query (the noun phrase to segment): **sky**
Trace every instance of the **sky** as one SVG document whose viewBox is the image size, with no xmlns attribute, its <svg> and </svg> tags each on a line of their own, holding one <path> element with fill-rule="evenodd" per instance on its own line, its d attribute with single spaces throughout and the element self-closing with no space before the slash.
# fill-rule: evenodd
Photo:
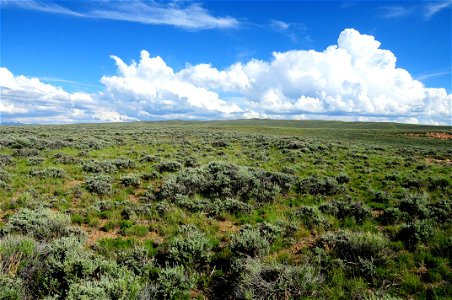
<svg viewBox="0 0 452 300">
<path fill-rule="evenodd" d="M 0 122 L 52 124 L 181 119 L 204 120 L 256 118 L 362 121 L 385 121 L 410 123 L 451 125 L 451 55 L 452 1 L 153 1 L 139 0 L 117 1 L 105 0 L 85 1 L 0 0 L 0 89 Z"/>
</svg>

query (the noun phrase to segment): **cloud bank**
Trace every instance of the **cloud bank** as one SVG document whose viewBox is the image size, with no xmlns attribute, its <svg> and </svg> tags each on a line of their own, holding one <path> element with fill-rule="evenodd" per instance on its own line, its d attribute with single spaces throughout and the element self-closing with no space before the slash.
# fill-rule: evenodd
<svg viewBox="0 0 452 300">
<path fill-rule="evenodd" d="M 225 119 L 248 118 L 320 119 L 386 121 L 431 124 L 451 124 L 451 95 L 442 88 L 426 88 L 422 82 L 413 79 L 409 72 L 396 66 L 396 57 L 391 51 L 380 48 L 380 43 L 373 36 L 362 34 L 353 29 L 345 29 L 339 36 L 337 43 L 320 52 L 312 50 L 294 50 L 286 52 L 274 52 L 270 61 L 253 59 L 245 63 L 236 63 L 220 71 L 209 64 L 187 65 L 183 70 L 175 71 L 158 56 L 153 57 L 143 49 L 139 61 L 128 64 L 116 56 L 112 56 L 118 70 L 116 76 L 103 76 L 100 81 L 104 88 L 96 94 L 69 93 L 60 88 L 42 82 L 37 79 L 14 75 L 5 68 L 0 69 L 1 100 L 0 111 L 5 121 L 52 123 L 176 119 Z"/>
</svg>

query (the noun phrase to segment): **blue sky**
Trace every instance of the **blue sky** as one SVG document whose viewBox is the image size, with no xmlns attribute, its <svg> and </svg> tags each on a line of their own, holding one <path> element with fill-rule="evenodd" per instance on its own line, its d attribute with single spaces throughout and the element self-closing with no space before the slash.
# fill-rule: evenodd
<svg viewBox="0 0 452 300">
<path fill-rule="evenodd" d="M 2 102 L 0 110 L 3 121 L 18 121 L 28 123 L 62 123 L 183 118 L 188 119 L 211 119 L 259 117 L 305 119 L 332 119 L 388 121 L 441 124 L 450 124 L 451 76 L 451 1 L 212 1 L 202 2 L 180 1 L 39 1 L 35 0 L 9 1 L 1 0 L 1 66 Z M 328 47 L 334 45 L 338 49 L 326 53 Z"/>
</svg>

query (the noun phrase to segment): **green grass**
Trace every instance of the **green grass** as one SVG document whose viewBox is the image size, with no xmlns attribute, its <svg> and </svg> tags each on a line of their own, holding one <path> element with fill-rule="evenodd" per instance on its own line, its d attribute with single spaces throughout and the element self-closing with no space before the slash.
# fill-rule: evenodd
<svg viewBox="0 0 452 300">
<path fill-rule="evenodd" d="M 136 293 L 153 287 L 159 296 L 174 295 L 198 298 L 233 298 L 238 295 L 289 295 L 293 298 L 362 298 L 398 296 L 403 298 L 428 299 L 446 298 L 451 293 L 452 178 L 452 141 L 429 138 L 428 132 L 452 133 L 452 127 L 383 123 L 323 121 L 235 120 L 198 122 L 192 121 L 140 122 L 133 123 L 0 127 L 0 252 L 8 245 L 10 253 L 21 253 L 23 247 L 9 241 L 26 239 L 41 246 L 27 249 L 27 259 L 15 264 L 23 254 L 0 256 L 0 284 L 24 297 L 37 298 L 56 296 L 47 287 L 60 279 L 38 275 L 52 276 L 36 258 L 45 256 L 49 248 L 74 243 L 67 240 L 73 237 L 83 244 L 76 257 L 69 256 L 60 262 L 46 260 L 47 269 L 66 267 L 68 282 L 63 284 L 60 296 L 85 284 L 88 277 L 92 288 L 109 294 L 118 283 Z M 39 240 L 26 232 L 42 232 L 38 226 L 45 221 L 29 219 L 10 225 L 15 215 L 24 207 L 32 211 L 66 215 L 70 221 L 56 227 L 64 236 L 53 239 Z M 104 174 L 113 188 L 104 194 L 89 191 L 86 180 Z M 241 238 L 242 231 L 251 232 L 256 244 L 268 245 L 268 251 L 256 251 Z M 313 270 L 312 277 L 304 282 L 287 277 L 289 270 L 305 270 Z M 374 260 L 376 236 L 384 240 L 385 261 Z M 182 169 L 159 172 L 158 167 L 169 162 L 180 164 Z M 238 238 L 241 242 L 240 256 L 234 254 L 230 247 Z M 190 257 L 199 255 L 204 246 L 210 251 L 206 261 Z M 361 221 L 349 212 L 367 212 Z M 83 168 L 87 164 L 104 166 L 95 174 L 96 168 Z M 343 245 L 351 245 L 353 252 L 348 254 Z M 162 188 L 179 194 L 161 194 Z M 180 282 L 170 289 L 166 282 Z M 182 228 L 190 228 L 195 234 L 183 232 Z M 257 254 L 252 258 L 242 254 L 247 252 Z M 410 238 L 398 234 L 403 229 Z M 91 265 L 97 265 L 99 270 L 90 270 Z M 54 179 L 55 172 L 65 175 Z M 213 162 L 217 169 L 207 169 Z M 284 290 L 271 290 L 278 285 Z M 298 212 L 307 207 L 305 215 Z M 48 222 L 52 226 L 52 214 Z"/>
</svg>

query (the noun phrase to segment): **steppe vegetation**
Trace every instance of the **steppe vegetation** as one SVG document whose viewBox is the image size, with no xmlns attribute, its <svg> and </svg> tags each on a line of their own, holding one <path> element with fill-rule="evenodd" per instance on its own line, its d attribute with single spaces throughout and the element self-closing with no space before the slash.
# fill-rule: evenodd
<svg viewBox="0 0 452 300">
<path fill-rule="evenodd" d="M 173 122 L 0 127 L 0 299 L 368 299 L 446 299 L 452 295 L 451 251 L 452 247 L 452 147 L 451 128 L 407 125 L 388 123 L 348 123 L 338 122 L 249 120 L 225 122 Z"/>
</svg>

